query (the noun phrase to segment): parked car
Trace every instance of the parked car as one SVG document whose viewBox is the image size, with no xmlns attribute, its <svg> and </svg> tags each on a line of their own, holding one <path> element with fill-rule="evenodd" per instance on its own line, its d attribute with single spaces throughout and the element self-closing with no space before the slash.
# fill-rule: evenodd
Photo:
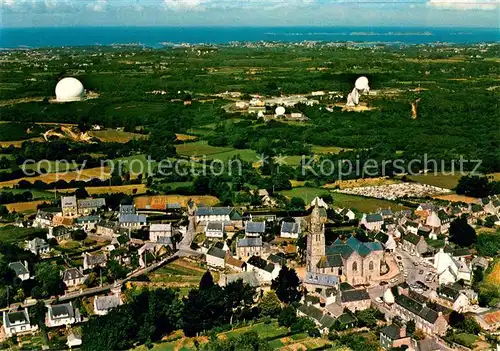
<svg viewBox="0 0 500 351">
<path fill-rule="evenodd" d="M 378 284 L 382 286 L 384 285 L 387 285 L 389 283 L 386 281 L 382 281 Z"/>
</svg>

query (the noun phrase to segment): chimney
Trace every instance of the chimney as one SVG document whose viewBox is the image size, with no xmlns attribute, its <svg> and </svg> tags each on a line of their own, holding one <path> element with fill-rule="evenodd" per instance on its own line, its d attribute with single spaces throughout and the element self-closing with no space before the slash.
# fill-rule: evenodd
<svg viewBox="0 0 500 351">
<path fill-rule="evenodd" d="M 406 330 L 406 325 L 403 325 L 400 329 L 399 335 L 400 333 L 400 338 L 404 338 L 408 335 L 405 334 L 407 333 Z"/>
<path fill-rule="evenodd" d="M 438 317 L 442 317 L 443 314 L 440 310 L 438 313 Z"/>
</svg>

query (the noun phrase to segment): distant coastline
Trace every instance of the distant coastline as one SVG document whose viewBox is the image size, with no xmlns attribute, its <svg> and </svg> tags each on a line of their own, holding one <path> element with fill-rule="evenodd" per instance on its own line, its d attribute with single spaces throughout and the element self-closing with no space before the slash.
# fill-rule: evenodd
<svg viewBox="0 0 500 351">
<path fill-rule="evenodd" d="M 407 45 L 440 43 L 467 44 L 499 42 L 500 36 L 497 29 L 471 28 L 363 27 L 42 27 L 38 28 L 2 28 L 2 34 L 0 38 L 0 49 L 76 46 L 92 46 L 127 45 L 131 44 L 154 48 L 164 47 L 162 43 L 183 44 L 226 44 L 234 42 L 293 42 L 310 41 L 340 43 L 345 42 L 354 43 L 403 44 Z"/>
</svg>

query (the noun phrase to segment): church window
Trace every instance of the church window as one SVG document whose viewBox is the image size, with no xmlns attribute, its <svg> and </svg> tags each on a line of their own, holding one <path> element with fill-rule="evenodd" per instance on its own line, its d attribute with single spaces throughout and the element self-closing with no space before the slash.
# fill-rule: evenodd
<svg viewBox="0 0 500 351">
<path fill-rule="evenodd" d="M 352 269 L 353 271 L 357 271 L 357 262 L 354 262 L 352 265 Z"/>
<path fill-rule="evenodd" d="M 373 261 L 370 261 L 369 264 L 369 269 L 371 272 L 374 268 L 374 266 Z"/>
</svg>

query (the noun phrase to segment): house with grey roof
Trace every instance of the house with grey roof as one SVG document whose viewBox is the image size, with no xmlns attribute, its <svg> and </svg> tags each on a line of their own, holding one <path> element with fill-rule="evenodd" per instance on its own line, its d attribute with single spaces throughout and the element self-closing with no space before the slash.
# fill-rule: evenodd
<svg viewBox="0 0 500 351">
<path fill-rule="evenodd" d="M 281 225 L 280 233 L 280 237 L 285 238 L 297 239 L 298 238 L 301 231 L 300 224 L 301 223 L 293 222 L 287 222 L 283 221 Z"/>
<path fill-rule="evenodd" d="M 406 330 L 406 325 L 400 326 L 395 324 L 391 324 L 381 329 L 380 334 L 379 342 L 381 347 L 386 350 L 391 350 L 391 349 L 403 347 L 403 346 L 410 347 L 411 342 L 411 338 L 408 334 Z"/>
<path fill-rule="evenodd" d="M 205 236 L 208 238 L 212 238 L 223 239 L 224 237 L 224 223 L 222 222 L 211 222 L 211 221 L 206 223 L 205 230 Z"/>
<path fill-rule="evenodd" d="M 238 211 L 231 207 L 198 207 L 195 213 L 195 217 L 197 222 L 204 225 L 208 222 L 221 222 L 227 224 L 231 224 L 236 227 L 241 228 L 243 224 L 242 223 L 242 215 Z"/>
<path fill-rule="evenodd" d="M 131 204 L 120 204 L 119 209 L 119 214 L 122 215 L 127 215 L 136 214 L 136 209 L 135 205 Z"/>
<path fill-rule="evenodd" d="M 16 277 L 23 281 L 30 279 L 30 274 L 28 265 L 27 261 L 22 262 L 18 261 L 14 262 L 8 264 L 9 268 L 15 272 Z"/>
<path fill-rule="evenodd" d="M 247 221 L 245 225 L 245 236 L 248 237 L 260 237 L 264 235 L 266 230 L 266 223 L 264 222 L 259 222 Z"/>
<path fill-rule="evenodd" d="M 33 222 L 32 226 L 36 228 L 47 228 L 51 226 L 52 224 L 53 218 L 56 214 L 53 212 L 42 209 L 38 209 L 37 213 Z"/>
<path fill-rule="evenodd" d="M 18 311 L 7 312 L 9 311 L 3 311 L 2 326 L 4 330 L 5 335 L 9 338 L 15 335 L 31 333 L 35 332 L 39 327 L 36 325 L 31 325 L 28 311 L 27 307 L 22 310 Z"/>
<path fill-rule="evenodd" d="M 90 253 L 85 252 L 84 254 L 83 252 L 83 266 L 84 270 L 93 269 L 97 267 L 103 267 L 105 266 L 107 261 L 107 257 L 105 253 L 90 254 Z"/>
<path fill-rule="evenodd" d="M 346 308 L 353 312 L 364 310 L 370 308 L 371 304 L 371 299 L 366 289 L 350 289 L 344 290 L 340 289 L 338 293 L 339 295 L 338 301 L 339 301 L 342 308 L 344 309 Z"/>
<path fill-rule="evenodd" d="M 46 306 L 48 310 L 46 314 L 46 325 L 49 327 L 57 327 L 70 325 L 81 322 L 81 316 L 79 310 L 74 308 L 72 302 L 66 303 Z"/>
<path fill-rule="evenodd" d="M 76 217 L 75 223 L 76 225 L 85 231 L 88 232 L 96 228 L 96 226 L 99 222 L 101 220 L 99 216 L 95 215 L 90 215 L 86 216 L 81 216 L 77 218 Z"/>
<path fill-rule="evenodd" d="M 332 316 L 327 313 L 325 313 L 320 309 L 314 306 L 307 304 L 300 304 L 297 309 L 297 315 L 300 317 L 304 317 L 308 318 L 314 322 L 322 334 L 328 334 L 329 330 L 334 324 L 336 320 Z"/>
<path fill-rule="evenodd" d="M 412 233 L 408 233 L 402 237 L 401 244 L 402 249 L 415 256 L 420 257 L 425 253 L 426 253 L 430 250 L 428 245 L 423 236 L 420 236 Z"/>
<path fill-rule="evenodd" d="M 365 228 L 370 231 L 380 231 L 384 223 L 384 219 L 380 213 L 375 213 L 371 214 L 363 214 L 362 218 L 360 221 L 360 225 L 364 225 Z"/>
<path fill-rule="evenodd" d="M 86 277 L 80 269 L 76 268 L 70 268 L 62 272 L 62 280 L 66 286 L 67 288 L 77 286 L 83 284 L 86 278 Z"/>
<path fill-rule="evenodd" d="M 89 198 L 87 199 L 81 199 L 77 200 L 78 214 L 84 216 L 89 215 L 93 213 L 95 213 L 106 206 L 106 203 L 104 198 Z"/>
<path fill-rule="evenodd" d="M 237 239 L 236 246 L 236 255 L 241 259 L 245 260 L 252 256 L 262 256 L 263 252 L 263 242 L 261 237 L 255 238 L 251 237 L 249 238 L 245 238 Z"/>
<path fill-rule="evenodd" d="M 119 295 L 115 294 L 111 295 L 105 296 L 95 296 L 93 305 L 94 307 L 94 311 L 96 315 L 106 315 L 110 310 L 119 306 L 123 303 L 122 302 Z"/>
<path fill-rule="evenodd" d="M 50 247 L 48 243 L 43 239 L 37 237 L 27 242 L 27 244 L 26 248 L 34 254 L 38 255 L 50 252 Z"/>
<path fill-rule="evenodd" d="M 166 240 L 161 238 L 170 238 L 171 240 L 172 234 L 172 224 L 170 223 L 162 224 L 158 224 L 154 223 L 156 224 L 151 224 L 149 228 L 149 240 L 153 242 L 158 242 L 161 240 L 165 241 Z"/>
<path fill-rule="evenodd" d="M 210 248 L 206 254 L 206 260 L 207 266 L 215 268 L 225 269 L 225 260 L 227 253 L 225 250 L 219 248 L 214 245 Z"/>
<path fill-rule="evenodd" d="M 247 261 L 247 271 L 254 271 L 256 274 L 258 279 L 261 284 L 270 284 L 272 280 L 276 278 L 281 270 L 281 265 L 277 264 L 264 260 L 261 256 L 251 256 Z"/>
<path fill-rule="evenodd" d="M 244 283 L 249 285 L 253 287 L 259 287 L 260 285 L 255 273 L 256 272 L 250 271 L 245 271 L 243 272 L 231 274 L 221 274 L 220 280 L 219 281 L 219 285 L 223 287 L 230 283 L 235 282 L 241 279 Z"/>
<path fill-rule="evenodd" d="M 426 306 L 426 304 L 419 302 L 404 294 L 401 294 L 395 297 L 395 302 L 392 308 L 392 312 L 394 315 L 398 315 L 406 322 L 414 320 L 417 328 L 421 329 L 425 333 L 431 335 L 437 334 L 441 336 L 445 335 L 448 327 L 448 322 L 443 316 L 442 312 L 438 312 Z"/>
<path fill-rule="evenodd" d="M 71 228 L 68 227 L 63 225 L 58 225 L 54 226 L 50 226 L 49 229 L 47 236 L 48 239 L 54 239 L 58 242 L 69 239 L 71 236 Z"/>
<path fill-rule="evenodd" d="M 133 230 L 141 228 L 147 224 L 147 219 L 146 215 L 135 214 L 124 214 L 120 213 L 118 218 L 118 222 L 120 227 Z"/>
</svg>

